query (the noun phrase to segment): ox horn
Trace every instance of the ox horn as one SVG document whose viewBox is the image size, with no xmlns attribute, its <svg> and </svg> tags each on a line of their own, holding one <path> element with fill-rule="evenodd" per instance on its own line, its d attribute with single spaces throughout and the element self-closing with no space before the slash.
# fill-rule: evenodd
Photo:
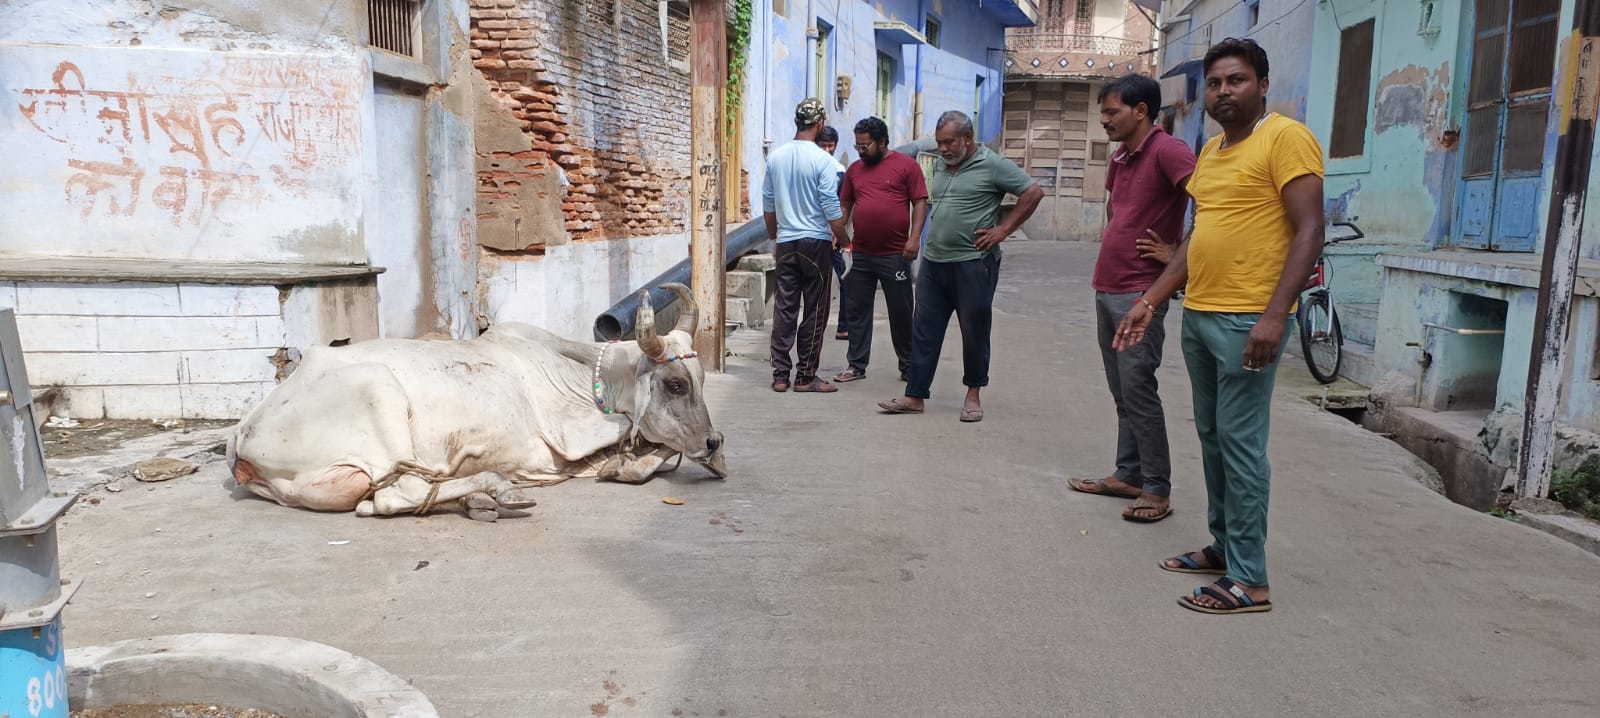
<svg viewBox="0 0 1600 718">
<path fill-rule="evenodd" d="M 665 353 L 665 347 L 661 338 L 657 333 L 655 327 L 655 315 L 649 299 L 649 290 L 640 290 L 640 302 L 637 312 L 635 326 L 635 335 L 640 349 L 648 356 L 652 358 L 661 358 Z"/>
<path fill-rule="evenodd" d="M 693 337 L 696 333 L 698 326 L 698 307 L 689 288 L 680 283 L 668 283 L 661 286 L 676 294 L 680 305 L 678 317 L 674 330 L 682 331 Z"/>
</svg>

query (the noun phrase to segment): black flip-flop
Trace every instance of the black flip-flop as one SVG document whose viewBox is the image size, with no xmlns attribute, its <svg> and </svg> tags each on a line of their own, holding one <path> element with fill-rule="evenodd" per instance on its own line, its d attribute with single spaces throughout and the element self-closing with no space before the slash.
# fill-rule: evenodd
<svg viewBox="0 0 1600 718">
<path fill-rule="evenodd" d="M 834 377 L 834 381 L 838 383 L 846 383 L 864 379 L 866 374 L 851 368 L 839 373 Z"/>
<path fill-rule="evenodd" d="M 1266 612 L 1272 610 L 1271 600 L 1253 601 L 1240 585 L 1227 577 L 1216 580 L 1214 586 L 1206 586 L 1195 589 L 1192 596 L 1184 596 L 1177 598 L 1179 605 L 1194 611 L 1214 615 L 1241 613 Z M 1223 608 L 1218 608 L 1200 605 L 1194 599 L 1203 595 L 1208 596 L 1223 604 Z"/>
<path fill-rule="evenodd" d="M 1208 545 L 1200 551 L 1209 565 L 1201 566 L 1186 553 L 1159 561 L 1158 566 L 1164 570 L 1180 573 L 1226 575 L 1226 558 Z M 1168 566 L 1166 561 L 1174 561 L 1180 563 L 1179 567 Z"/>
</svg>

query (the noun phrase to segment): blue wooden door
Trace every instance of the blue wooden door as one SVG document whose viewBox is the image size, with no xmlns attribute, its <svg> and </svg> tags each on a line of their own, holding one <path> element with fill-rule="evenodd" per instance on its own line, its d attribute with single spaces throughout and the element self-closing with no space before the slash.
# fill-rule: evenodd
<svg viewBox="0 0 1600 718">
<path fill-rule="evenodd" d="M 1455 246 L 1516 252 L 1532 252 L 1540 234 L 1539 209 L 1560 4 L 1560 0 L 1475 0 L 1472 52 Z"/>
</svg>

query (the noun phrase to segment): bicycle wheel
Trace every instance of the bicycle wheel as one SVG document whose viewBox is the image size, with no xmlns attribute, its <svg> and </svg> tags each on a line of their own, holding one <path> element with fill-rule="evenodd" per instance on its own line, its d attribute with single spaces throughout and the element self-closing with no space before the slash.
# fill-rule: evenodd
<svg viewBox="0 0 1600 718">
<path fill-rule="evenodd" d="M 1303 354 L 1310 372 L 1320 383 L 1329 384 L 1337 379 L 1342 359 L 1342 333 L 1337 316 L 1333 313 L 1326 293 L 1313 293 L 1302 302 L 1297 312 Z"/>
</svg>

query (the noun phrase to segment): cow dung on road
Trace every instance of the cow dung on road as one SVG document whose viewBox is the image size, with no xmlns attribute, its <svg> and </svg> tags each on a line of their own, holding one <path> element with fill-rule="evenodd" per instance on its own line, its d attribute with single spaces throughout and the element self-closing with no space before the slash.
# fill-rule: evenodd
<svg viewBox="0 0 1600 718">
<path fill-rule="evenodd" d="M 168 457 L 161 457 L 140 462 L 135 465 L 133 473 L 137 480 L 143 482 L 158 482 L 170 480 L 196 472 L 200 466 L 191 462 Z"/>
</svg>

